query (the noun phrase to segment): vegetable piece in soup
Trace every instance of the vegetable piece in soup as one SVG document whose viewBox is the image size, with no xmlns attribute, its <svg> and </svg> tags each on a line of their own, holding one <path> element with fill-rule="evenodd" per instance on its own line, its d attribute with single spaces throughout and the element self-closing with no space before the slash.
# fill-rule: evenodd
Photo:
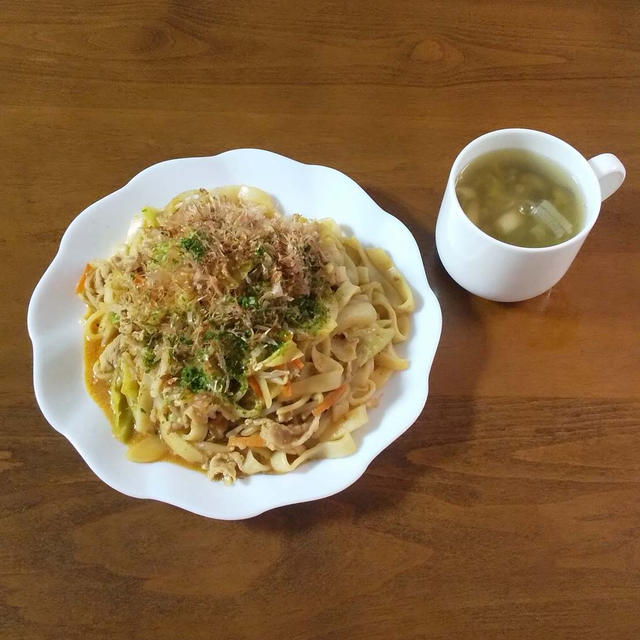
<svg viewBox="0 0 640 640">
<path fill-rule="evenodd" d="M 584 203 L 582 194 L 570 175 L 560 166 L 544 156 L 522 149 L 503 149 L 481 155 L 466 166 L 456 180 L 456 192 L 460 205 L 469 219 L 484 232 L 503 242 L 519 246 L 535 248 L 550 246 L 564 242 L 577 234 L 584 224 Z"/>
</svg>

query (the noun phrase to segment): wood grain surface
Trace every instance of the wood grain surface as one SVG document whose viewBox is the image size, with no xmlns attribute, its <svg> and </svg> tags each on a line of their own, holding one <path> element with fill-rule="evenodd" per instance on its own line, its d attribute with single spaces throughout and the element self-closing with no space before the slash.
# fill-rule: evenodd
<svg viewBox="0 0 640 640">
<path fill-rule="evenodd" d="M 640 135 L 640 4 L 635 0 L 507 2 L 389 0 L 300 2 L 279 0 L 261 2 L 182 0 L 4 0 L 0 4 L 1 289 L 4 295 L 0 379 L 0 634 L 2 638 L 226 639 L 563 639 L 640 639 Z M 415 234 L 444 314 L 443 336 L 433 368 L 428 406 L 412 429 L 380 455 L 354 486 L 327 500 L 282 508 L 245 522 L 214 522 L 163 504 L 124 497 L 98 481 L 69 443 L 45 422 L 33 398 L 26 309 L 33 288 L 54 255 L 64 229 L 81 210 L 152 163 L 174 157 L 214 154 L 235 147 L 264 147 L 306 162 L 335 166 L 358 181 L 381 206 L 403 220 Z M 476 135 L 503 126 L 528 126 L 559 135 L 589 156 L 612 150 L 624 161 L 629 175 L 622 189 L 606 202 L 600 219 L 567 276 L 550 293 L 520 305 L 491 304 L 463 292 L 445 273 L 434 250 L 433 229 L 448 170 L 459 149 Z"/>
</svg>

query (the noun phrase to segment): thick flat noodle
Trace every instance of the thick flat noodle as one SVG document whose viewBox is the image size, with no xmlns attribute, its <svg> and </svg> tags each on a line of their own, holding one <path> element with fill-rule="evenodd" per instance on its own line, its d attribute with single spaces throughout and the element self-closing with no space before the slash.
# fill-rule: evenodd
<svg viewBox="0 0 640 640">
<path fill-rule="evenodd" d="M 239 466 L 241 472 L 247 475 L 253 475 L 253 474 L 266 472 L 271 470 L 270 464 L 265 464 L 261 463 L 252 450 L 249 450 L 241 464 Z M 268 454 L 268 460 L 270 461 L 272 455 Z"/>
<path fill-rule="evenodd" d="M 349 339 L 356 342 L 356 355 L 355 362 L 357 366 L 362 366 L 368 361 L 372 361 L 373 358 L 390 344 L 396 334 L 393 328 L 385 325 L 386 321 L 377 321 L 367 326 L 350 331 L 348 335 Z"/>
<path fill-rule="evenodd" d="M 370 282 L 370 276 L 369 269 L 365 266 L 358 266 L 357 268 L 358 272 L 358 276 L 359 284 L 366 284 Z"/>
<path fill-rule="evenodd" d="M 372 359 L 368 359 L 363 363 L 359 367 L 352 370 L 351 382 L 352 386 L 361 386 L 366 385 L 370 378 L 374 367 L 374 362 Z"/>
<path fill-rule="evenodd" d="M 368 380 L 361 386 L 352 386 L 349 396 L 349 402 L 351 406 L 357 406 L 366 404 L 372 397 L 376 391 L 377 387 L 373 380 Z"/>
<path fill-rule="evenodd" d="M 396 335 L 394 338 L 394 342 L 401 342 L 407 340 L 409 336 L 410 330 L 410 319 L 408 315 L 398 315 L 397 318 L 397 327 Z"/>
<path fill-rule="evenodd" d="M 378 317 L 376 310 L 370 302 L 366 301 L 350 301 L 340 312 L 337 319 L 337 331 L 342 334 L 353 327 L 365 327 L 374 323 Z"/>
<path fill-rule="evenodd" d="M 342 438 L 345 434 L 349 434 L 366 424 L 367 420 L 367 414 L 365 405 L 360 405 L 351 410 L 338 421 L 333 423 L 330 427 L 323 432 L 320 437 L 320 441 L 328 441 Z"/>
<path fill-rule="evenodd" d="M 208 429 L 206 419 L 199 411 L 194 410 L 194 407 L 190 407 L 185 411 L 185 415 L 188 419 L 189 432 L 184 435 L 184 440 L 191 442 L 200 442 L 204 440 L 208 433 Z"/>
<path fill-rule="evenodd" d="M 343 368 L 341 364 L 322 351 L 318 347 L 318 345 L 314 345 L 311 350 L 311 359 L 316 370 L 320 373 L 327 373 L 333 371 L 338 371 L 342 372 Z M 330 351 L 330 342 L 324 342 L 323 347 L 326 351 Z"/>
<path fill-rule="evenodd" d="M 324 323 L 319 327 L 315 336 L 316 338 L 321 339 L 326 337 L 330 335 L 335 331 L 337 327 L 337 323 L 333 315 L 328 315 Z M 327 305 L 329 308 L 331 314 L 335 313 L 334 312 L 331 305 Z M 337 310 L 335 314 L 337 317 Z"/>
<path fill-rule="evenodd" d="M 329 428 L 347 414 L 351 408 L 350 397 L 350 393 L 344 393 L 334 404 L 331 408 L 330 413 L 330 424 L 324 425 L 323 434 L 325 429 Z"/>
<path fill-rule="evenodd" d="M 388 254 L 382 249 L 367 249 L 366 253 L 372 263 L 384 277 L 383 285 L 388 282 L 390 286 L 394 288 L 400 298 L 401 302 L 395 305 L 396 311 L 400 313 L 408 313 L 414 310 L 415 304 L 412 292 L 406 281 L 393 264 Z"/>
<path fill-rule="evenodd" d="M 355 295 L 361 291 L 360 287 L 356 286 L 352 281 L 348 280 L 340 285 L 334 295 L 338 310 L 342 309 L 351 299 Z"/>
<path fill-rule="evenodd" d="M 289 462 L 286 452 L 281 451 L 275 452 L 271 457 L 271 466 L 274 471 L 278 473 L 286 473 L 294 470 L 304 462 L 316 458 L 336 458 L 348 456 L 355 452 L 357 448 L 355 442 L 349 433 L 344 433 L 342 437 L 336 440 L 321 442 L 307 450 Z"/>
<path fill-rule="evenodd" d="M 85 335 L 89 339 L 95 339 L 99 338 L 103 347 L 114 339 L 118 333 L 117 328 L 111 318 L 114 312 L 104 308 L 102 315 L 99 319 L 100 320 L 96 328 L 94 319 L 94 326 L 92 335 Z M 91 325 L 88 321 L 87 326 L 90 327 Z"/>
<path fill-rule="evenodd" d="M 408 360 L 399 357 L 396 353 L 391 343 L 386 348 L 375 357 L 375 362 L 377 366 L 396 371 L 407 369 L 409 365 Z"/>
<path fill-rule="evenodd" d="M 388 380 L 393 373 L 393 369 L 386 368 L 376 365 L 371 375 L 371 380 L 375 385 L 378 390 L 385 385 Z"/>
<path fill-rule="evenodd" d="M 353 284 L 358 285 L 359 283 L 359 271 L 354 262 L 347 253 L 344 253 L 344 264 L 346 272 L 348 278 Z"/>
<path fill-rule="evenodd" d="M 336 389 L 341 385 L 342 372 L 339 368 L 331 371 L 311 376 L 295 382 L 291 385 L 290 398 L 298 398 L 299 396 L 310 395 L 314 393 L 322 393 Z"/>
<path fill-rule="evenodd" d="M 372 297 L 373 303 L 378 313 L 379 317 L 384 318 L 389 320 L 394 330 L 394 334 L 393 339 L 394 343 L 406 341 L 409 336 L 409 323 L 408 316 L 400 315 L 396 313 L 396 309 L 391 305 L 385 295 L 379 291 L 374 291 Z"/>
<path fill-rule="evenodd" d="M 276 410 L 276 414 L 279 420 L 285 421 L 292 419 L 290 418 L 305 412 L 305 410 L 310 411 L 307 405 L 311 402 L 315 406 L 315 402 L 310 394 L 304 395 L 292 402 L 284 403 Z"/>
<path fill-rule="evenodd" d="M 349 339 L 344 336 L 336 335 L 331 340 L 331 352 L 340 362 L 348 362 L 356 358 L 356 349 L 358 345 L 358 341 L 353 339 Z"/>
<path fill-rule="evenodd" d="M 197 188 L 178 195 L 163 209 L 145 207 L 131 225 L 127 243 L 109 259 L 89 262 L 76 288 L 88 307 L 84 328 L 85 342 L 96 354 L 90 365 L 95 379 L 110 389 L 112 429 L 117 438 L 130 442 L 129 459 L 143 463 L 178 456 L 190 465 L 206 470 L 209 477 L 230 484 L 240 477 L 269 472 L 286 473 L 313 458 L 348 456 L 357 448 L 352 432 L 367 423 L 367 408 L 376 404 L 380 390 L 392 373 L 407 368 L 408 362 L 396 354 L 393 344 L 408 339 L 414 302 L 410 288 L 383 249 L 363 248 L 354 237 L 346 237 L 334 220 L 309 221 L 297 214 L 286 218 L 277 211 L 270 195 L 255 187 L 236 185 L 209 190 Z"/>
<path fill-rule="evenodd" d="M 206 457 L 203 452 L 188 442 L 180 435 L 170 431 L 167 423 L 161 423 L 160 430 L 163 439 L 172 452 L 188 462 L 196 464 L 201 464 L 206 461 Z"/>
<path fill-rule="evenodd" d="M 100 326 L 106 312 L 104 309 L 98 309 L 89 315 L 84 322 L 84 336 L 86 340 L 102 340 L 103 336 Z"/>
<path fill-rule="evenodd" d="M 389 283 L 382 272 L 376 266 L 369 257 L 368 252 L 364 250 L 360 243 L 354 238 L 349 238 L 345 240 L 345 246 L 357 255 L 362 265 L 367 267 L 369 271 L 371 280 L 380 283 L 391 304 L 396 307 L 404 303 L 396 288 Z"/>
</svg>

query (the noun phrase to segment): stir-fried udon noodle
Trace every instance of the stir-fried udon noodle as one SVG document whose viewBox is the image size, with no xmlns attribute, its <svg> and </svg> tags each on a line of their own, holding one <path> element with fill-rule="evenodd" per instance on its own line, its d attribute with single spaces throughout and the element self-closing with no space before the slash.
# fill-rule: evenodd
<svg viewBox="0 0 640 640">
<path fill-rule="evenodd" d="M 129 444 L 128 456 L 135 461 L 179 460 L 206 471 L 209 477 L 229 483 L 242 476 L 265 472 L 289 472 L 308 459 L 347 456 L 357 449 L 351 432 L 367 423 L 367 408 L 377 403 L 379 391 L 393 371 L 407 368 L 408 362 L 397 355 L 393 345 L 407 339 L 414 302 L 408 285 L 381 248 L 363 248 L 357 240 L 344 234 L 332 219 L 310 221 L 298 215 L 282 216 L 266 193 L 251 187 L 229 187 L 212 190 L 199 189 L 178 195 L 162 211 L 148 207 L 138 216 L 127 241 L 110 259 L 89 262 L 76 290 L 88 306 L 84 329 L 92 384 L 108 389 L 110 419 L 115 437 Z"/>
</svg>

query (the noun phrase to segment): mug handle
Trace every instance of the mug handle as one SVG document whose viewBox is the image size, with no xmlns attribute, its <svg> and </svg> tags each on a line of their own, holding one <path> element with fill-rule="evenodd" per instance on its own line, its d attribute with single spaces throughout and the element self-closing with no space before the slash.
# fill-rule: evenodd
<svg viewBox="0 0 640 640">
<path fill-rule="evenodd" d="M 601 193 L 601 200 L 603 201 L 613 194 L 622 184 L 626 176 L 626 172 L 625 168 L 619 159 L 614 155 L 610 153 L 606 153 L 595 156 L 587 161 L 594 172 L 599 182 Z"/>
</svg>

